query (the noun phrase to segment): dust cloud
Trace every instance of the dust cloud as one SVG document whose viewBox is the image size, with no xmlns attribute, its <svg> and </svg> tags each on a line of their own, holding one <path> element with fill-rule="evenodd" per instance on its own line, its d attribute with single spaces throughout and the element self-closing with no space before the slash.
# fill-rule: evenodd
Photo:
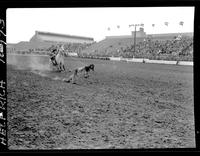
<svg viewBox="0 0 200 156">
<path fill-rule="evenodd" d="M 20 70 L 33 70 L 46 71 L 50 71 L 50 68 L 49 63 L 47 63 L 39 57 L 37 56 L 31 56 L 31 55 L 26 57 L 26 60 L 23 59 L 22 61 L 21 57 L 22 56 L 20 56 L 16 54 L 17 55 L 7 55 L 7 64 L 13 65 L 16 68 Z"/>
<path fill-rule="evenodd" d="M 22 70 L 31 70 L 29 71 L 39 75 L 43 77 L 47 77 L 48 76 L 44 73 L 47 71 L 50 71 L 50 67 L 48 63 L 43 60 L 45 59 L 37 56 L 26 56 L 26 59 L 22 59 L 22 58 L 19 54 L 17 55 L 18 54 L 13 55 L 15 54 L 9 55 L 11 54 L 7 55 L 7 64 L 14 66 L 15 69 Z"/>
<path fill-rule="evenodd" d="M 31 69 L 32 70 L 48 71 L 50 71 L 50 67 L 49 64 L 44 64 L 44 63 L 40 61 L 39 57 L 30 57 L 29 60 L 29 66 Z"/>
<path fill-rule="evenodd" d="M 19 54 L 8 54 L 7 57 L 7 63 L 8 65 L 12 65 L 15 69 L 20 70 L 27 70 L 35 74 L 39 75 L 43 77 L 48 77 L 52 79 L 53 80 L 64 81 L 63 78 L 56 76 L 56 77 L 48 75 L 49 72 L 52 71 L 50 67 L 50 65 L 47 57 L 40 56 L 28 55 L 23 55 L 23 57 Z M 23 58 L 27 57 L 26 58 L 26 59 Z"/>
</svg>

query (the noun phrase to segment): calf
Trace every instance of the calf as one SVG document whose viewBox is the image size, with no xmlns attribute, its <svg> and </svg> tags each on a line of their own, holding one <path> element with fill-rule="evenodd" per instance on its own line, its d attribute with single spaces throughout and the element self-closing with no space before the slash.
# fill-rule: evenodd
<svg viewBox="0 0 200 156">
<path fill-rule="evenodd" d="M 89 74 L 87 74 L 91 71 L 90 70 L 94 71 L 94 64 L 89 64 L 91 65 L 80 67 L 75 69 L 72 75 L 67 79 L 63 79 L 63 81 L 67 82 L 71 82 L 72 80 L 72 83 L 75 83 L 75 79 L 78 75 L 80 73 L 84 72 L 84 77 L 87 78 L 89 77 Z"/>
</svg>

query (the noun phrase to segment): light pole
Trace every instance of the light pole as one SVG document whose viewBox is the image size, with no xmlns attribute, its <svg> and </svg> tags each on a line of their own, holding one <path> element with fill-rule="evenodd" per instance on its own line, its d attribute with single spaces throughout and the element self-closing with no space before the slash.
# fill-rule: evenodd
<svg viewBox="0 0 200 156">
<path fill-rule="evenodd" d="M 134 26 L 135 27 L 134 36 L 134 52 L 136 52 L 135 47 L 136 49 L 136 27 L 139 26 L 144 26 L 144 24 L 133 24 L 129 25 L 129 27 Z"/>
<path fill-rule="evenodd" d="M 182 21 L 179 22 L 180 27 L 184 28 L 183 27 L 184 22 Z M 180 36 L 182 36 L 181 33 L 182 30 L 180 30 Z"/>
</svg>

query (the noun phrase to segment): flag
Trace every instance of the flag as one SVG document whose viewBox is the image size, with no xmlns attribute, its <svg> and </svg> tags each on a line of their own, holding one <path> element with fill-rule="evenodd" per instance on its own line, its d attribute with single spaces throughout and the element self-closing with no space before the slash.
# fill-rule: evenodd
<svg viewBox="0 0 200 156">
<path fill-rule="evenodd" d="M 167 22 L 163 23 L 167 26 L 168 26 L 169 22 Z"/>
<path fill-rule="evenodd" d="M 0 118 L 3 118 L 3 113 L 1 111 L 0 116 Z"/>
<path fill-rule="evenodd" d="M 180 20 L 179 25 L 182 25 L 182 27 L 184 23 L 185 22 L 181 21 Z"/>
<path fill-rule="evenodd" d="M 156 26 L 154 25 L 156 24 L 152 24 L 152 27 Z"/>
<path fill-rule="evenodd" d="M 3 44 L 0 43 L 0 53 L 3 53 Z"/>
</svg>

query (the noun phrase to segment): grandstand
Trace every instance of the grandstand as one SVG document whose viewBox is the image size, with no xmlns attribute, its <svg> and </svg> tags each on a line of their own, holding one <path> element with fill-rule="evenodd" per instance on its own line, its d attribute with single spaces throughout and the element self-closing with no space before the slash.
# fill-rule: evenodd
<svg viewBox="0 0 200 156">
<path fill-rule="evenodd" d="M 89 37 L 78 36 L 72 35 L 60 34 L 56 33 L 48 32 L 35 31 L 35 35 L 30 39 L 30 42 L 38 41 L 43 42 L 51 42 L 68 43 L 93 43 L 94 41 L 94 39 Z"/>
<path fill-rule="evenodd" d="M 126 38 L 107 38 L 97 43 L 92 45 L 88 48 L 82 51 L 82 53 L 90 54 L 94 54 L 98 53 L 99 55 L 110 56 L 105 54 L 107 53 L 113 53 L 113 56 L 118 55 L 116 54 L 117 50 L 118 52 L 123 49 L 127 47 L 127 46 L 131 46 L 133 43 L 133 38 L 128 37 Z M 139 38 L 138 37 L 137 42 L 143 41 L 143 38 Z"/>
<path fill-rule="evenodd" d="M 16 44 L 8 44 L 7 49 L 8 52 L 27 53 L 36 53 L 47 54 L 48 49 L 55 45 L 59 44 L 63 44 L 67 48 L 68 52 L 77 52 L 85 48 L 93 43 L 94 43 L 94 39 L 92 38 L 87 37 L 70 35 L 62 34 L 47 32 L 35 31 L 35 34 L 31 38 L 29 42 L 25 41 L 22 41 Z"/>
<path fill-rule="evenodd" d="M 134 45 L 134 34 L 132 31 L 131 35 L 117 36 L 108 36 L 104 39 L 96 43 L 95 43 L 93 39 L 91 38 L 76 36 L 65 35 L 52 33 L 40 32 L 36 31 L 35 35 L 30 39 L 30 42 L 21 42 L 17 44 L 8 44 L 7 49 L 8 52 L 27 53 L 48 54 L 49 50 L 54 46 L 58 44 L 63 44 L 64 48 L 67 53 L 75 53 L 80 57 L 100 58 L 104 57 L 108 57 L 141 58 L 153 59 L 174 60 L 178 60 L 193 61 L 193 33 L 182 33 L 154 34 L 145 34 L 144 29 L 140 29 L 140 30 L 136 32 L 136 45 Z M 57 40 L 59 36 L 61 39 Z M 85 40 L 85 42 L 81 41 Z"/>
<path fill-rule="evenodd" d="M 88 48 L 83 50 L 79 55 L 84 56 L 88 56 L 111 57 L 117 57 L 134 58 L 132 57 L 141 58 L 155 59 L 180 60 L 190 60 L 190 62 L 193 58 L 193 33 L 179 33 L 157 34 L 146 34 L 146 33 L 142 31 L 145 29 L 140 29 L 140 31 L 136 32 L 136 43 L 135 47 L 136 49 L 134 52 L 134 34 L 130 35 L 122 36 L 109 36 L 107 37 L 103 40 L 97 43 L 92 45 Z"/>
</svg>

